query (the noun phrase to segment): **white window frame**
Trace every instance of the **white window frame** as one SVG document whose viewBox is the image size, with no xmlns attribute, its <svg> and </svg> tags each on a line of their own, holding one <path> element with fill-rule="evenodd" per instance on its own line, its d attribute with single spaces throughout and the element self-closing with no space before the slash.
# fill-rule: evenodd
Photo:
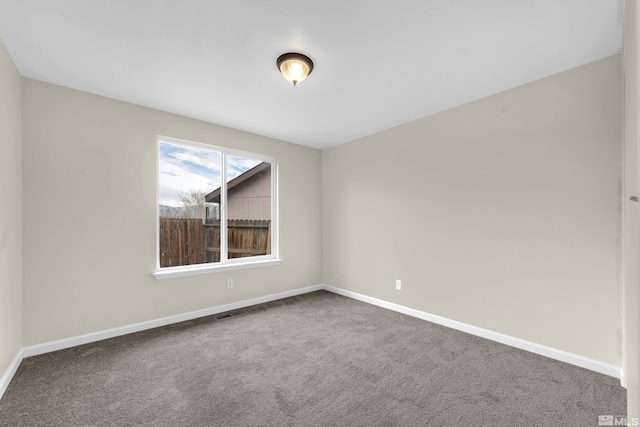
<svg viewBox="0 0 640 427">
<path fill-rule="evenodd" d="M 275 157 L 237 150 L 224 147 L 158 135 L 156 145 L 156 251 L 155 255 L 156 265 L 154 276 L 157 280 L 172 278 L 213 273 L 233 270 L 268 266 L 280 264 L 281 260 L 279 256 L 278 197 L 278 165 Z M 179 145 L 221 152 L 221 177 L 220 218 L 221 222 L 220 243 L 220 262 L 168 267 L 160 267 L 160 214 L 159 210 L 160 202 L 160 141 Z M 226 160 L 227 156 L 236 156 L 259 160 L 271 163 L 271 254 L 242 258 L 228 259 L 227 218 L 227 179 Z"/>
</svg>

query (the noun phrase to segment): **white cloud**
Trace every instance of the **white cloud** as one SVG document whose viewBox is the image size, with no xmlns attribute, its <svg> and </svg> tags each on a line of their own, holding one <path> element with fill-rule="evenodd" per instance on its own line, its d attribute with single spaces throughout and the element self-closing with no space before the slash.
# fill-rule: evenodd
<svg viewBox="0 0 640 427">
<path fill-rule="evenodd" d="M 220 187 L 220 165 L 221 153 L 215 151 L 170 143 L 162 141 L 160 145 L 159 178 L 159 203 L 168 206 L 181 206 L 179 194 L 192 190 L 196 190 L 208 193 Z M 229 180 L 234 178 L 259 164 L 260 160 L 234 156 L 227 156 L 227 176 Z"/>
</svg>

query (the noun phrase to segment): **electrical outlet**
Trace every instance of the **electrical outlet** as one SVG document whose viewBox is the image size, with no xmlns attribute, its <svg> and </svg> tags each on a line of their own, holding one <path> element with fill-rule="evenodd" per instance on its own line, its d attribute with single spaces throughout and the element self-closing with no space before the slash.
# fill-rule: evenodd
<svg viewBox="0 0 640 427">
<path fill-rule="evenodd" d="M 396 290 L 401 290 L 402 286 L 401 280 L 399 279 L 397 280 L 396 281 Z"/>
<path fill-rule="evenodd" d="M 234 283 L 233 279 L 227 279 L 226 284 L 227 289 L 232 289 L 234 287 Z"/>
</svg>

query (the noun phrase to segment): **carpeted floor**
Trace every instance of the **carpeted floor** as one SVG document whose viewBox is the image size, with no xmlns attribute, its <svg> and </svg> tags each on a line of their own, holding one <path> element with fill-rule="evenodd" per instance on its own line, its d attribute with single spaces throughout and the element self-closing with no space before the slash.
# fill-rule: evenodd
<svg viewBox="0 0 640 427">
<path fill-rule="evenodd" d="M 598 426 L 598 415 L 624 415 L 626 394 L 616 379 L 324 291 L 255 306 L 219 320 L 213 316 L 25 359 L 0 402 L 0 426 L 483 426 Z"/>
</svg>

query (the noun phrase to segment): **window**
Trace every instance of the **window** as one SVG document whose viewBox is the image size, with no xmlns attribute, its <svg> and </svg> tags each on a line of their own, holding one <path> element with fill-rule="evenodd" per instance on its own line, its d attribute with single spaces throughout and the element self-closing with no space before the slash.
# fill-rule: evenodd
<svg viewBox="0 0 640 427">
<path fill-rule="evenodd" d="M 158 136 L 158 202 L 157 265 L 156 278 L 172 277 L 226 269 L 265 265 L 277 262 L 277 213 L 276 160 L 271 157 Z"/>
</svg>

